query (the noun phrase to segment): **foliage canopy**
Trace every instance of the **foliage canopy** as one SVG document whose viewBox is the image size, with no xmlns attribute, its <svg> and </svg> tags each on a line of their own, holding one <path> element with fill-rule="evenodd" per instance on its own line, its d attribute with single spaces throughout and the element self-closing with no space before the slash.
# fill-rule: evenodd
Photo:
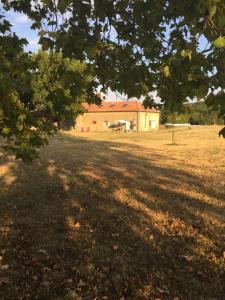
<svg viewBox="0 0 225 300">
<path fill-rule="evenodd" d="M 59 52 L 65 57 L 87 63 L 91 68 L 94 79 L 88 90 L 93 92 L 97 85 L 101 84 L 103 92 L 110 88 L 126 94 L 130 97 L 135 97 L 145 96 L 145 105 L 153 105 L 154 100 L 148 95 L 150 91 L 156 90 L 165 107 L 173 111 L 178 111 L 189 98 L 205 98 L 207 106 L 219 112 L 219 118 L 225 118 L 224 82 L 225 64 L 225 6 L 223 0 L 187 0 L 181 1 L 169 0 L 115 0 L 51 0 L 15 1 L 3 0 L 5 9 L 14 9 L 27 15 L 33 22 L 32 28 L 39 30 L 40 40 L 43 50 Z M 23 55 L 21 48 L 23 42 L 8 32 L 9 23 L 1 16 L 1 41 L 4 46 L 0 50 L 5 62 L 10 51 L 15 51 L 13 65 L 17 63 L 17 57 Z M 11 75 L 16 68 L 11 64 L 0 71 Z M 16 95 L 8 85 L 2 89 L 8 91 L 5 95 Z M 61 105 L 54 107 L 54 115 L 60 115 Z M 24 103 L 23 94 L 17 103 Z M 225 137 L 225 129 L 220 132 Z M 22 82 L 26 78 L 20 78 Z M 12 77 L 10 82 L 14 82 Z M 3 49 L 7 47 L 7 51 Z"/>
</svg>

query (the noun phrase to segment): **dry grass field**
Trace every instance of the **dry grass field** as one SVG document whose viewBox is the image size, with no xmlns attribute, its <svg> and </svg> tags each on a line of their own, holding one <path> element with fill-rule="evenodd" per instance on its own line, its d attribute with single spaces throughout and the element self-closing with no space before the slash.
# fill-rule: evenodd
<svg viewBox="0 0 225 300">
<path fill-rule="evenodd" d="M 71 132 L 56 136 L 46 148 L 42 149 L 40 158 L 31 164 L 26 165 L 0 153 L 0 300 L 29 300 L 39 299 L 43 300 L 146 299 L 198 300 L 205 299 L 225 299 L 225 140 L 218 137 L 219 127 L 200 127 L 190 129 L 179 129 L 176 133 L 176 145 L 171 145 L 171 133 L 169 129 L 146 133 L 81 133 Z"/>
</svg>

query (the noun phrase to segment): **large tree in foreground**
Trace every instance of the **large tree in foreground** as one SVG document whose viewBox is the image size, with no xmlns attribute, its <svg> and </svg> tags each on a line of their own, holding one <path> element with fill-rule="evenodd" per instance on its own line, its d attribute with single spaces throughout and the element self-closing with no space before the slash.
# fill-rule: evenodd
<svg viewBox="0 0 225 300">
<path fill-rule="evenodd" d="M 5 25 L 5 30 L 0 38 L 1 42 L 0 53 L 1 60 L 0 77 L 0 126 L 1 134 L 7 142 L 4 148 L 10 152 L 15 154 L 17 158 L 21 158 L 25 161 L 31 160 L 38 155 L 38 148 L 48 143 L 48 137 L 57 131 L 57 123 L 62 122 L 69 118 L 73 118 L 83 111 L 81 103 L 88 100 L 90 89 L 93 85 L 93 78 L 91 74 L 91 69 L 83 63 L 74 59 L 68 58 L 63 58 L 62 53 L 51 51 L 50 53 L 41 51 L 33 55 L 24 53 L 22 46 L 24 41 L 11 34 L 9 24 L 4 21 L 1 26 Z"/>
<path fill-rule="evenodd" d="M 43 49 L 62 52 L 63 56 L 82 61 L 86 61 L 92 68 L 96 83 L 101 84 L 103 91 L 109 88 L 135 97 L 145 96 L 145 105 L 153 105 L 153 99 L 149 96 L 149 92 L 156 90 L 165 107 L 176 112 L 188 98 L 205 98 L 208 106 L 219 112 L 221 118 L 225 118 L 225 101 L 224 94 L 225 82 L 224 78 L 225 72 L 225 4 L 223 0 L 185 0 L 181 1 L 171 0 L 60 0 L 36 0 L 30 1 L 24 0 L 16 1 L 4 0 L 5 9 L 12 8 L 28 15 L 33 21 L 33 28 L 39 29 L 40 39 Z M 225 136 L 225 129 L 220 132 Z M 61 109 L 59 104 L 56 110 Z"/>
</svg>

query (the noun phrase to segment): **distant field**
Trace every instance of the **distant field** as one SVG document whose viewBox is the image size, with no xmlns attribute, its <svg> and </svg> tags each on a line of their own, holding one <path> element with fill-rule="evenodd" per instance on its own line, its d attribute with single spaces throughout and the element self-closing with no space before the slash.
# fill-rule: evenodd
<svg viewBox="0 0 225 300">
<path fill-rule="evenodd" d="M 225 139 L 218 137 L 219 126 L 200 126 L 189 129 L 179 128 L 175 132 L 176 145 L 171 145 L 171 129 L 166 129 L 145 133 L 82 133 L 72 132 L 62 133 L 52 139 L 49 145 L 41 150 L 41 157 L 28 166 L 2 154 L 0 158 L 0 299 L 8 300 L 29 299 L 53 300 L 119 299 L 167 299 L 178 300 L 225 299 Z"/>
</svg>

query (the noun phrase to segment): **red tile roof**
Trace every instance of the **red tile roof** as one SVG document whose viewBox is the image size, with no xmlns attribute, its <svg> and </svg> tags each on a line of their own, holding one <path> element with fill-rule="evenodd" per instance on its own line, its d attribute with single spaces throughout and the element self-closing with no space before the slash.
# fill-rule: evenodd
<svg viewBox="0 0 225 300">
<path fill-rule="evenodd" d="M 102 100 L 101 105 L 91 104 L 90 105 L 86 103 L 84 105 L 86 112 L 128 112 L 133 111 L 138 112 L 160 112 L 154 108 L 151 108 L 145 109 L 141 101 L 135 100 L 130 100 L 112 101 Z"/>
</svg>

